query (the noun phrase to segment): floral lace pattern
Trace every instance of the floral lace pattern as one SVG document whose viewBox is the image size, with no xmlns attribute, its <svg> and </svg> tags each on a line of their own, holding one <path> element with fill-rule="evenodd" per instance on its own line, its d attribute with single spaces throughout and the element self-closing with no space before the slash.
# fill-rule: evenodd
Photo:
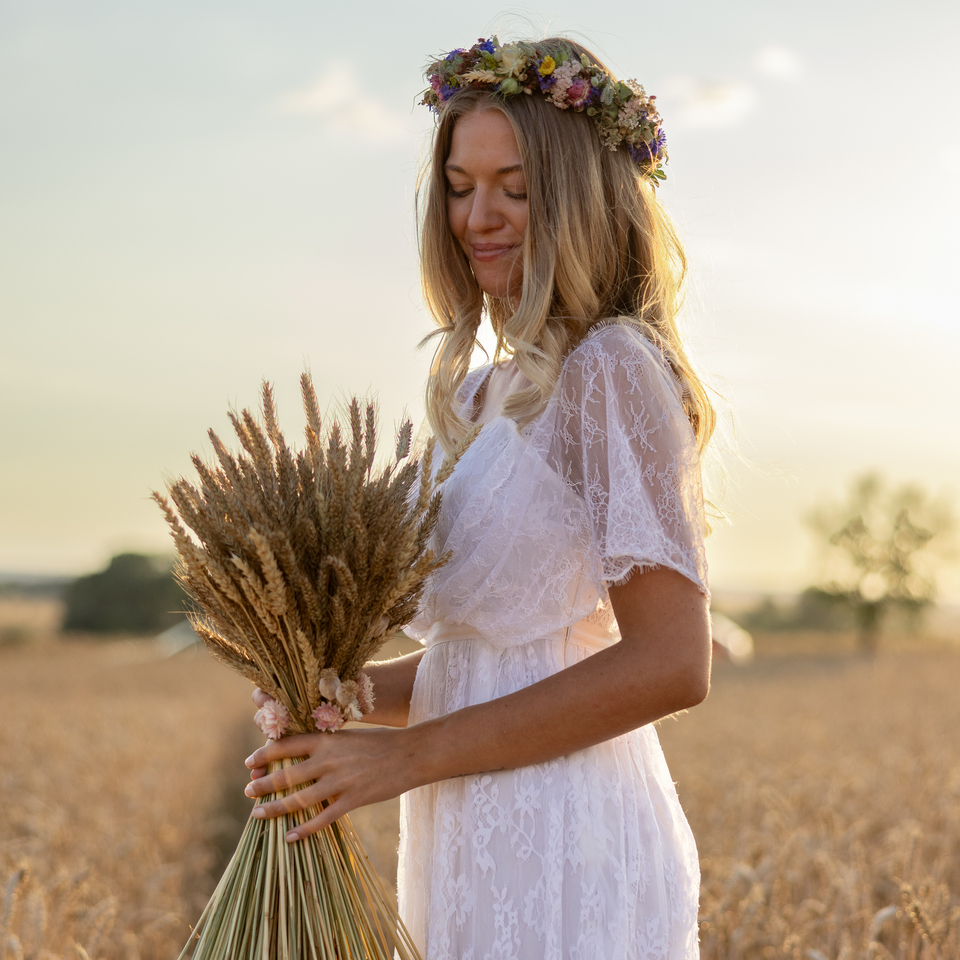
<svg viewBox="0 0 960 960">
<path fill-rule="evenodd" d="M 665 566 L 677 570 L 707 592 L 702 536 L 703 519 L 697 451 L 674 380 L 649 342 L 625 326 L 609 323 L 595 331 L 566 359 L 557 388 L 542 414 L 521 432 L 503 416 L 488 421 L 447 482 L 434 547 L 453 551 L 453 559 L 430 581 L 417 618 L 406 630 L 428 642 L 412 694 L 411 724 L 517 691 L 592 654 L 569 628 L 585 619 L 602 646 L 619 638 L 605 588 L 636 570 Z M 590 748 L 535 766 L 430 784 L 407 793 L 402 800 L 399 893 L 403 918 L 427 960 L 692 960 L 698 956 L 696 931 L 699 872 L 696 850 L 652 725 Z M 484 368 L 470 375 L 462 395 L 467 406 L 492 370 Z M 457 640 L 426 636 L 436 622 L 458 625 Z"/>
</svg>

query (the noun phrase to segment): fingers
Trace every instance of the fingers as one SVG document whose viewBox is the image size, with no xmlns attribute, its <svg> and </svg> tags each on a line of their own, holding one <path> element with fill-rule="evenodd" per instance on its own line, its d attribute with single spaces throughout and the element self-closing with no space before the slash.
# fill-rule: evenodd
<svg viewBox="0 0 960 960">
<path fill-rule="evenodd" d="M 287 814 L 295 813 L 317 805 L 326 798 L 323 790 L 314 783 L 299 790 L 295 790 L 287 794 L 265 802 L 258 802 L 253 811 L 253 816 L 259 819 L 271 819 Z"/>
<path fill-rule="evenodd" d="M 270 699 L 258 686 L 253 691 L 251 696 L 258 709 L 263 707 L 266 702 Z"/>
<path fill-rule="evenodd" d="M 263 774 L 257 777 L 252 777 L 251 782 L 247 784 L 244 791 L 247 797 L 255 799 L 274 793 L 294 789 L 317 779 L 317 770 L 315 764 L 306 761 L 302 763 L 268 772 L 266 768 L 262 768 Z"/>
<path fill-rule="evenodd" d="M 349 812 L 351 806 L 340 797 L 329 804 L 321 813 L 302 823 L 297 824 L 285 834 L 285 839 L 289 844 L 303 839 L 330 825 L 341 816 Z"/>
<path fill-rule="evenodd" d="M 283 759 L 289 759 L 306 756 L 312 753 L 311 746 L 313 746 L 314 735 L 297 735 L 269 741 L 245 760 L 245 765 L 251 769 L 266 767 L 270 762 Z"/>
</svg>

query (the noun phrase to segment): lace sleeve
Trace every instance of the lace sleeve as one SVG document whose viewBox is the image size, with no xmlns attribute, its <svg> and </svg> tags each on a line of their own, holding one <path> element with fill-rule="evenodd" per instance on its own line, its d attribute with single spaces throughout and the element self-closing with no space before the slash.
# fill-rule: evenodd
<svg viewBox="0 0 960 960">
<path fill-rule="evenodd" d="M 708 594 L 703 539 L 704 522 L 699 460 L 694 435 L 681 404 L 678 385 L 652 345 L 638 332 L 619 324 L 609 324 L 590 336 L 567 358 L 558 384 L 559 412 L 550 453 L 551 465 L 585 501 L 590 519 L 593 543 L 599 557 L 602 586 L 623 581 L 636 569 L 673 568 L 694 582 L 704 594 Z"/>
</svg>

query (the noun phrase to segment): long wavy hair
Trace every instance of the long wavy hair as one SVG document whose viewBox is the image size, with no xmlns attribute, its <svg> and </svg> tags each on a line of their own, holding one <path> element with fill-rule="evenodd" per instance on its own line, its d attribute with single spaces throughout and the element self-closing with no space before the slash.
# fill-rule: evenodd
<svg viewBox="0 0 960 960">
<path fill-rule="evenodd" d="M 530 386 L 507 397 L 502 412 L 523 427 L 542 411 L 557 385 L 563 361 L 595 325 L 612 319 L 634 326 L 662 353 L 681 387 L 683 405 L 702 453 L 715 427 L 715 412 L 704 386 L 686 356 L 676 322 L 687 264 L 682 245 L 653 188 L 623 147 L 613 151 L 601 145 L 594 122 L 584 113 L 560 110 L 539 94 L 504 97 L 490 91 L 463 89 L 444 102 L 434 138 L 431 161 L 418 178 L 417 197 L 422 286 L 425 302 L 438 327 L 423 342 L 439 337 L 426 390 L 427 421 L 443 447 L 450 449 L 472 426 L 459 415 L 458 391 L 467 373 L 483 314 L 487 313 L 498 340 L 494 360 L 510 354 Z M 444 170 L 457 120 L 475 110 L 499 110 L 513 126 L 526 178 L 529 210 L 523 249 L 522 291 L 518 303 L 485 295 L 479 288 L 468 259 L 450 229 L 447 214 L 448 183 Z M 601 62 L 581 45 L 559 37 L 537 42 L 539 49 L 558 54 L 563 47 Z"/>
</svg>

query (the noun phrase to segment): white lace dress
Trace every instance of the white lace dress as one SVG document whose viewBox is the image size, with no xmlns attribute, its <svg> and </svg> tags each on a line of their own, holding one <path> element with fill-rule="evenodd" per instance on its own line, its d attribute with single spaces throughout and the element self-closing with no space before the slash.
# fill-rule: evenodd
<svg viewBox="0 0 960 960">
<path fill-rule="evenodd" d="M 519 433 L 514 422 L 499 415 L 488 420 L 446 484 L 434 545 L 454 558 L 433 578 L 409 633 L 427 644 L 413 689 L 411 724 L 511 693 L 591 655 L 619 638 L 605 588 L 639 568 L 673 567 L 707 593 L 699 464 L 692 431 L 682 409 L 677 384 L 655 349 L 634 330 L 612 322 L 593 331 L 566 359 L 556 390 L 543 413 Z M 696 958 L 699 869 L 696 849 L 652 725 L 537 766 L 442 781 L 411 791 L 402 798 L 399 888 L 401 913 L 426 960 L 687 960 Z M 480 388 L 517 375 L 511 363 L 472 371 L 464 387 L 465 410 L 471 409 Z"/>
</svg>

